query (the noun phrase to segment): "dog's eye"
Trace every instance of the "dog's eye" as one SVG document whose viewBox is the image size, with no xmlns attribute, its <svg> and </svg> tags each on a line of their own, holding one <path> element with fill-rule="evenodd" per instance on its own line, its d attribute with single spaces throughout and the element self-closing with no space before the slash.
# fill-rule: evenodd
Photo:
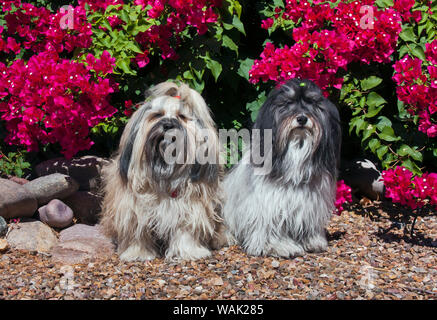
<svg viewBox="0 0 437 320">
<path fill-rule="evenodd" d="M 285 106 L 289 108 L 290 107 L 296 103 L 296 100 L 294 99 L 289 99 L 288 101 L 284 103 Z"/>
<path fill-rule="evenodd" d="M 186 115 L 185 115 L 181 113 L 179 115 L 178 113 L 178 117 L 183 121 L 188 121 L 192 119 Z"/>
<path fill-rule="evenodd" d="M 152 119 L 150 120 L 155 120 L 162 117 L 164 114 L 161 112 L 155 112 L 157 113 L 153 113 L 150 118 Z"/>
</svg>

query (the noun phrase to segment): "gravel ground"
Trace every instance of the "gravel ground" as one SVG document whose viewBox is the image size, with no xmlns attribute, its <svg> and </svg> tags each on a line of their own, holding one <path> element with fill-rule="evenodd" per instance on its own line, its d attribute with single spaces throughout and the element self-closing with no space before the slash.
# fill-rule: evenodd
<svg viewBox="0 0 437 320">
<path fill-rule="evenodd" d="M 115 256 L 105 260 L 71 266 L 53 264 L 49 256 L 13 250 L 0 254 L 0 299 L 437 299 L 437 216 L 434 211 L 417 220 L 415 237 L 412 241 L 409 236 L 404 236 L 402 229 L 393 228 L 396 215 L 387 212 L 397 212 L 385 204 L 362 201 L 359 205 L 352 206 L 340 216 L 334 216 L 329 226 L 329 250 L 321 254 L 311 254 L 294 259 L 283 259 L 268 257 L 249 257 L 236 246 L 216 251 L 211 258 L 193 262 L 171 263 L 158 259 L 148 263 L 123 263 Z"/>
</svg>

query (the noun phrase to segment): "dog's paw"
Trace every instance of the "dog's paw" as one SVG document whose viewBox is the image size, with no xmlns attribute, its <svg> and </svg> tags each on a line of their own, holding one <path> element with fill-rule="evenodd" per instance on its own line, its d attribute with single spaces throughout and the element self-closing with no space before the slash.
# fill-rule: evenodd
<svg viewBox="0 0 437 320">
<path fill-rule="evenodd" d="M 190 249 L 186 248 L 180 248 L 169 250 L 166 253 L 166 257 L 165 255 L 166 260 L 172 261 L 183 260 L 196 260 L 204 258 L 211 256 L 211 251 L 205 247 L 199 246 L 197 247 L 191 247 Z"/>
<path fill-rule="evenodd" d="M 140 247 L 139 245 L 135 244 L 134 244 L 130 246 L 124 251 L 119 256 L 122 261 L 132 262 L 135 261 L 148 261 L 152 260 L 156 258 L 156 255 L 148 250 Z"/>
<path fill-rule="evenodd" d="M 165 256 L 167 260 L 195 260 L 205 258 L 211 256 L 211 251 L 204 246 L 189 233 L 187 232 L 179 232 L 171 239 L 169 247 L 166 252 Z"/>
<path fill-rule="evenodd" d="M 290 258 L 295 257 L 302 256 L 306 253 L 303 247 L 291 239 L 284 238 L 286 239 L 283 239 L 272 241 L 268 247 L 267 254 L 272 256 L 279 257 Z"/>
<path fill-rule="evenodd" d="M 235 245 L 237 244 L 237 240 L 228 230 L 224 228 L 221 232 L 217 233 L 214 238 L 210 241 L 210 247 L 214 250 L 218 250 L 224 247 Z"/>
<path fill-rule="evenodd" d="M 317 235 L 304 240 L 303 243 L 304 250 L 307 252 L 314 253 L 318 253 L 326 251 L 328 247 L 328 243 L 326 239 L 323 235 Z"/>
</svg>

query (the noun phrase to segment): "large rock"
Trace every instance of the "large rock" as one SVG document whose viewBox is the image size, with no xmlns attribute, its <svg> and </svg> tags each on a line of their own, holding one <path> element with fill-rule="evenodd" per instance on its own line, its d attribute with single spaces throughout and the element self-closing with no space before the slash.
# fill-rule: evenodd
<svg viewBox="0 0 437 320">
<path fill-rule="evenodd" d="M 363 195 L 372 200 L 381 199 L 383 196 L 384 190 L 384 186 L 381 173 L 376 167 L 374 163 L 367 159 L 356 159 L 352 161 L 342 161 L 341 177 L 345 182 L 348 185 L 352 188 L 353 193 Z"/>
<path fill-rule="evenodd" d="M 85 157 L 75 158 L 69 160 L 62 158 L 48 160 L 39 164 L 35 167 L 35 171 L 38 177 L 54 173 L 60 173 L 68 175 L 74 178 L 80 184 L 80 190 L 86 191 L 99 189 L 101 180 L 101 170 L 103 166 L 109 162 L 106 159 L 94 156 L 83 156 Z"/>
<path fill-rule="evenodd" d="M 8 226 L 4 218 L 0 216 L 0 237 L 2 237 L 6 235 L 8 230 Z"/>
<path fill-rule="evenodd" d="M 26 190 L 36 198 L 38 202 L 38 205 L 43 205 L 49 202 L 54 199 L 63 199 L 75 193 L 79 189 L 79 185 L 74 179 L 69 176 L 62 174 L 57 173 L 45 176 L 44 176 L 31 181 L 23 186 Z"/>
<path fill-rule="evenodd" d="M 12 248 L 31 251 L 35 251 L 45 253 L 49 253 L 51 249 L 55 246 L 58 241 L 57 237 L 55 233 L 50 227 L 39 221 L 32 221 L 30 222 L 24 222 L 16 224 L 11 229 L 8 234 L 7 239 L 8 243 Z"/>
<path fill-rule="evenodd" d="M 57 199 L 52 200 L 46 205 L 38 209 L 40 220 L 45 223 L 52 227 L 57 228 L 64 228 L 72 224 L 73 218 L 73 212 L 71 208 L 61 201 Z"/>
<path fill-rule="evenodd" d="M 37 201 L 32 193 L 28 192 L 24 187 L 12 181 L 5 179 L 0 179 L 0 215 L 6 219 L 14 218 L 19 217 L 30 217 L 34 214 L 37 209 Z"/>
<path fill-rule="evenodd" d="M 79 222 L 86 224 L 92 225 L 97 224 L 101 210 L 102 197 L 96 193 L 92 192 L 84 191 L 79 191 L 67 198 L 63 201 L 73 210 L 74 216 Z"/>
<path fill-rule="evenodd" d="M 114 254 L 115 250 L 115 247 L 110 238 L 104 235 L 99 225 L 94 226 L 90 226 L 82 224 L 77 224 L 67 229 L 61 231 L 59 242 L 51 251 L 53 261 L 69 264 L 83 263 L 84 261 L 100 258 L 107 258 Z"/>
</svg>

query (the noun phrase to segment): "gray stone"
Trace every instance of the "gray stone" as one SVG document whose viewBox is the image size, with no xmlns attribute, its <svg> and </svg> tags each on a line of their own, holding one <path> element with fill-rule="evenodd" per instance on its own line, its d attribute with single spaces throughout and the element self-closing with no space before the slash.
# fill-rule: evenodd
<svg viewBox="0 0 437 320">
<path fill-rule="evenodd" d="M 384 193 L 384 186 L 381 173 L 376 167 L 374 163 L 367 159 L 356 159 L 352 161 L 342 161 L 342 165 L 340 178 L 344 180 L 346 184 L 350 186 L 353 192 L 367 197 L 368 198 L 374 200 L 382 198 Z"/>
<path fill-rule="evenodd" d="M 8 230 L 8 226 L 4 218 L 0 216 L 0 237 L 2 237 L 6 235 Z"/>
<path fill-rule="evenodd" d="M 10 180 L 4 179 L 0 179 L 0 215 L 6 219 L 21 217 L 30 217 L 34 214 L 37 209 L 37 201 L 34 196 L 30 193 L 22 186 Z"/>
<path fill-rule="evenodd" d="M 57 228 L 64 228 L 72 224 L 73 218 L 73 212 L 71 208 L 61 201 L 57 199 L 52 200 L 46 205 L 38 209 L 40 220 L 45 223 L 52 227 Z"/>
<path fill-rule="evenodd" d="M 63 201 L 73 210 L 74 216 L 79 222 L 84 224 L 93 225 L 98 222 L 101 209 L 102 197 L 96 193 L 87 191 L 79 191 L 67 198 Z"/>
<path fill-rule="evenodd" d="M 22 222 L 14 225 L 9 232 L 7 238 L 8 243 L 12 248 L 24 250 L 40 252 L 45 253 L 49 253 L 51 249 L 55 246 L 58 241 L 57 237 L 55 233 L 50 227 L 39 221 L 33 221 L 29 222 Z"/>
<path fill-rule="evenodd" d="M 100 188 L 101 178 L 101 170 L 104 165 L 108 163 L 107 159 L 94 156 L 83 156 L 85 157 L 75 158 L 69 160 L 62 158 L 58 158 L 46 161 L 39 164 L 35 167 L 35 171 L 38 177 L 54 173 L 60 173 L 68 175 L 75 179 L 79 184 L 81 191 L 97 190 Z"/>
<path fill-rule="evenodd" d="M 90 226 L 82 224 L 77 224 L 62 231 L 61 230 L 59 242 L 51 251 L 52 259 L 56 262 L 71 264 L 82 263 L 89 260 L 107 258 L 111 256 L 115 253 L 115 247 L 110 238 L 103 234 L 101 227 L 98 225 L 94 226 Z"/>
<path fill-rule="evenodd" d="M 57 173 L 45 176 L 44 176 L 31 181 L 23 186 L 26 190 L 36 198 L 39 206 L 46 204 L 54 199 L 63 199 L 75 193 L 79 189 L 79 185 L 74 179 L 69 176 Z"/>
</svg>

